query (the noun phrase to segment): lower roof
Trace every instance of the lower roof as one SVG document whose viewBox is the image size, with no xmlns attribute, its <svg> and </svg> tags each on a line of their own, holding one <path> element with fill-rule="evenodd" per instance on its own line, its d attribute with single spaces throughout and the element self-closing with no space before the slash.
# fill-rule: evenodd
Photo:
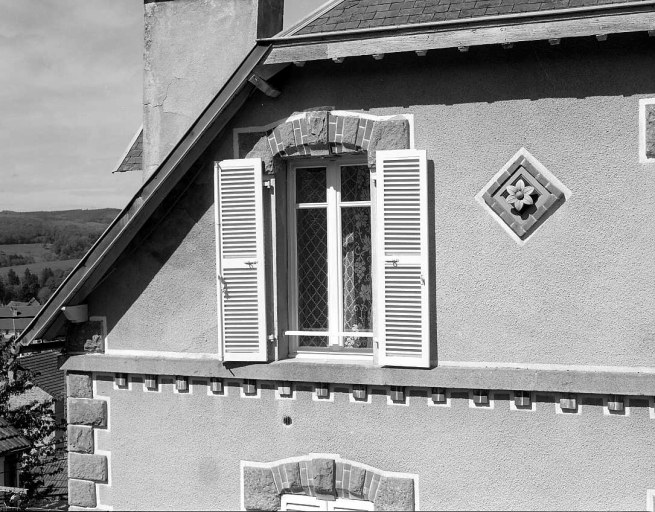
<svg viewBox="0 0 655 512">
<path fill-rule="evenodd" d="M 31 445 L 27 439 L 14 427 L 5 419 L 0 417 L 0 456 L 29 449 Z"/>
</svg>

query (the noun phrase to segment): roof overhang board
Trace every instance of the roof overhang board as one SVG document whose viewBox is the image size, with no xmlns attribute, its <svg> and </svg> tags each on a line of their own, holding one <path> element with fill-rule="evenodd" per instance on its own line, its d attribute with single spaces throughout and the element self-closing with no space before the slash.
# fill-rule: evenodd
<svg viewBox="0 0 655 512">
<path fill-rule="evenodd" d="M 41 337 L 57 322 L 61 322 L 61 307 L 81 302 L 100 281 L 162 202 L 244 103 L 254 89 L 248 80 L 256 66 L 261 65 L 270 47 L 262 45 L 254 48 L 220 91 L 154 173 L 144 184 L 127 206 L 114 220 L 27 327 L 18 340 L 23 345 Z"/>
<path fill-rule="evenodd" d="M 403 33 L 364 33 L 349 38 L 347 31 L 340 37 L 291 40 L 291 38 L 275 43 L 273 49 L 265 61 L 266 64 L 274 64 L 320 60 L 332 60 L 350 57 L 390 53 L 424 51 L 436 49 L 457 48 L 485 45 L 591 36 L 633 32 L 646 32 L 655 29 L 655 16 L 654 7 L 650 2 L 644 5 L 631 7 L 632 13 L 604 11 L 601 15 L 595 10 L 585 14 L 577 13 L 575 17 L 551 19 L 540 16 L 501 20 L 483 23 L 450 24 L 436 25 L 425 31 L 407 30 Z"/>
</svg>

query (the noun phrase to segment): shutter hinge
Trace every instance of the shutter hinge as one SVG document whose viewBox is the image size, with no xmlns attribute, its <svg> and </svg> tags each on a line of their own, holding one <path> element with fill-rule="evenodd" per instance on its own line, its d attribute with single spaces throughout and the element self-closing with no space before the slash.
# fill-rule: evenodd
<svg viewBox="0 0 655 512">
<path fill-rule="evenodd" d="M 268 189 L 274 188 L 275 184 L 275 178 L 271 178 L 273 179 L 265 180 L 263 182 L 263 186 Z"/>
<path fill-rule="evenodd" d="M 268 344 L 272 346 L 276 346 L 277 344 L 277 338 L 274 334 L 270 334 L 267 339 L 268 340 Z"/>
</svg>

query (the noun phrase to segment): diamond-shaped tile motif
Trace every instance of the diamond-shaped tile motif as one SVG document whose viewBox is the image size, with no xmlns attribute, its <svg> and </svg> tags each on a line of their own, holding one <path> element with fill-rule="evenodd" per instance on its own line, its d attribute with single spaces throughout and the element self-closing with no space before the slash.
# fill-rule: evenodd
<svg viewBox="0 0 655 512">
<path fill-rule="evenodd" d="M 524 241 L 570 196 L 570 191 L 523 147 L 480 192 L 475 198 L 482 202 L 495 214 L 497 220 L 511 231 L 520 243 Z"/>
</svg>

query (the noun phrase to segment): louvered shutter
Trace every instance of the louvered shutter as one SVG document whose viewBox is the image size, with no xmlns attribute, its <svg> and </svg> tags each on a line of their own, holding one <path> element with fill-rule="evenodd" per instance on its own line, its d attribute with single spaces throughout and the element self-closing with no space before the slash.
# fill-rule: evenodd
<svg viewBox="0 0 655 512">
<path fill-rule="evenodd" d="M 224 361 L 266 361 L 265 271 L 264 258 L 262 190 L 262 163 L 260 159 L 224 160 L 218 163 L 216 171 L 217 232 L 219 316 L 219 331 L 222 337 L 222 355 Z"/>
<path fill-rule="evenodd" d="M 384 366 L 429 367 L 430 360 L 429 347 L 428 241 L 427 190 L 427 160 L 425 151 L 411 150 L 395 150 L 391 151 L 378 151 L 376 155 L 377 195 L 378 293 L 378 336 L 380 343 L 379 362 Z"/>
</svg>

